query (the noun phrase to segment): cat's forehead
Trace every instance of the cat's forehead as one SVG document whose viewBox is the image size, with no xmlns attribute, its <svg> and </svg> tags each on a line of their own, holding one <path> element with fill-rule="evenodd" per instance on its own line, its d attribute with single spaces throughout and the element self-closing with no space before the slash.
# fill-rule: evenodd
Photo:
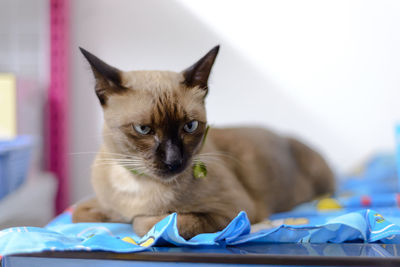
<svg viewBox="0 0 400 267">
<path fill-rule="evenodd" d="M 124 81 L 123 85 L 130 89 L 122 94 L 111 95 L 107 105 L 104 109 L 105 118 L 108 124 L 115 127 L 131 123 L 156 124 L 166 123 L 167 118 L 171 119 L 180 120 L 190 118 L 205 121 L 204 99 L 205 91 L 198 88 L 186 88 L 181 81 L 181 75 L 177 73 L 165 71 L 161 72 L 153 71 L 136 71 L 124 73 Z"/>
<path fill-rule="evenodd" d="M 134 89 L 147 90 L 158 90 L 169 91 L 178 89 L 181 86 L 184 79 L 183 75 L 184 74 L 170 71 L 132 71 L 128 72 L 123 72 L 121 75 L 122 81 L 122 85 L 126 87 Z"/>
</svg>

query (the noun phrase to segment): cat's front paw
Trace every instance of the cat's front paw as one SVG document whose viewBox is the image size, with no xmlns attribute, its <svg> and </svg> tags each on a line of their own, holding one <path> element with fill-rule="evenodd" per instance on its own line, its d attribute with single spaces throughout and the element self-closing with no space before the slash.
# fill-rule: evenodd
<svg viewBox="0 0 400 267">
<path fill-rule="evenodd" d="M 177 224 L 179 235 L 186 239 L 189 239 L 198 234 L 202 232 L 203 228 L 199 225 L 199 221 L 190 217 L 186 215 L 179 214 L 177 218 Z M 153 226 L 167 216 L 167 215 L 163 216 L 138 216 L 134 218 L 132 224 L 134 232 L 139 236 L 143 236 L 149 232 Z"/>
<path fill-rule="evenodd" d="M 133 219 L 132 226 L 135 233 L 140 236 L 143 236 L 148 233 L 153 226 L 164 218 L 169 215 L 159 215 L 157 216 L 138 216 Z"/>
<path fill-rule="evenodd" d="M 109 219 L 105 212 L 100 208 L 98 203 L 96 199 L 94 198 L 80 203 L 76 205 L 72 214 L 72 220 L 74 223 L 85 222 L 105 222 L 109 221 Z"/>
<path fill-rule="evenodd" d="M 203 233 L 211 233 L 219 231 L 223 229 L 229 223 L 230 219 L 227 217 L 214 214 L 200 214 L 192 213 L 194 214 L 188 213 L 190 214 L 178 214 L 177 221 L 177 226 L 180 234 L 184 239 L 188 240 L 197 235 Z"/>
<path fill-rule="evenodd" d="M 214 216 L 205 214 L 192 214 L 178 214 L 177 219 L 177 226 L 180 236 L 187 240 L 199 234 L 204 233 L 210 233 L 218 231 L 223 229 L 229 222 L 229 218 L 221 216 L 215 215 Z M 135 217 L 132 224 L 134 232 L 139 236 L 143 236 L 148 233 L 153 226 L 164 218 L 169 215 L 159 215 L 157 216 L 139 216 Z"/>
</svg>

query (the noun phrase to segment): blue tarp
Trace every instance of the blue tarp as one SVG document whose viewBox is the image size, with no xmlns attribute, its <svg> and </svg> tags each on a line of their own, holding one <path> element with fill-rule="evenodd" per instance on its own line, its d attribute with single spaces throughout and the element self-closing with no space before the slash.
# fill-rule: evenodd
<svg viewBox="0 0 400 267">
<path fill-rule="evenodd" d="M 50 251 L 93 251 L 98 250 L 114 252 L 135 252 L 147 250 L 151 247 L 168 245 L 183 246 L 232 246 L 253 243 L 322 243 L 365 242 L 400 243 L 400 216 L 397 174 L 395 156 L 377 156 L 365 164 L 363 171 L 356 175 L 349 176 L 340 183 L 337 194 L 333 200 L 329 198 L 304 204 L 289 212 L 274 214 L 266 221 L 256 226 L 251 226 L 245 212 L 240 212 L 224 230 L 216 233 L 199 234 L 188 241 L 179 236 L 176 225 L 177 214 L 171 214 L 158 223 L 142 238 L 136 235 L 129 224 L 111 223 L 85 223 L 71 224 L 70 210 L 57 217 L 46 228 L 24 227 L 17 227 L 0 231 L 0 255 L 6 255 L 18 253 Z M 332 210 L 332 202 L 337 209 Z"/>
</svg>

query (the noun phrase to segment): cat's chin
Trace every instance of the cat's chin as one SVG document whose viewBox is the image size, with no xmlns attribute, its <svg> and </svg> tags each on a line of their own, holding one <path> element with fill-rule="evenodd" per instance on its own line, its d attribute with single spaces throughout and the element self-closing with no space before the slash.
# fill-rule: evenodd
<svg viewBox="0 0 400 267">
<path fill-rule="evenodd" d="M 167 184 L 172 183 L 176 181 L 180 175 L 181 174 L 169 175 L 154 174 L 150 176 L 152 179 L 157 181 L 163 183 Z"/>
<path fill-rule="evenodd" d="M 163 183 L 167 183 L 165 184 L 171 183 L 177 180 L 179 176 L 180 175 L 175 175 L 171 176 L 166 176 L 160 177 L 159 175 L 157 179 Z"/>
<path fill-rule="evenodd" d="M 178 177 L 185 172 L 190 164 L 191 161 L 184 161 L 182 165 L 173 169 L 167 168 L 164 166 L 160 166 L 157 168 L 153 169 L 153 173 L 158 179 L 167 181 L 169 180 L 173 180 Z"/>
<path fill-rule="evenodd" d="M 159 180 L 166 181 L 171 181 L 175 179 L 180 176 L 182 172 L 176 173 L 166 173 L 160 172 L 162 173 L 157 173 L 156 176 Z"/>
<path fill-rule="evenodd" d="M 169 182 L 173 181 L 183 174 L 186 171 L 187 167 L 188 166 L 185 166 L 178 170 L 172 171 L 170 171 L 162 169 L 156 172 L 155 175 L 157 179 L 162 181 L 165 182 Z"/>
</svg>

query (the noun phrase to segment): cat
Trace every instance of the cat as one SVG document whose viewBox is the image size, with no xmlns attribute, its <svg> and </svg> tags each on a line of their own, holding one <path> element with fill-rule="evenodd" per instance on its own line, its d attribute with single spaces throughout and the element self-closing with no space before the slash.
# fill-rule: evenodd
<svg viewBox="0 0 400 267">
<path fill-rule="evenodd" d="M 309 201 L 320 195 L 333 193 L 334 189 L 334 177 L 327 163 L 317 152 L 294 138 L 282 136 L 265 129 L 248 127 L 236 128 L 211 128 L 208 132 L 205 104 L 205 100 L 208 90 L 208 79 L 219 50 L 217 45 L 193 65 L 181 72 L 161 71 L 122 71 L 107 64 L 83 48 L 79 48 L 90 65 L 95 78 L 95 91 L 104 112 L 103 143 L 93 163 L 91 180 L 96 197 L 76 205 L 72 218 L 74 222 L 95 221 L 121 222 L 132 223 L 133 230 L 139 235 L 145 235 L 159 220 L 176 211 L 178 231 L 187 240 L 197 234 L 222 230 L 240 211 L 245 211 L 251 223 L 260 222 L 272 213 L 286 211 L 303 202 Z"/>
</svg>

